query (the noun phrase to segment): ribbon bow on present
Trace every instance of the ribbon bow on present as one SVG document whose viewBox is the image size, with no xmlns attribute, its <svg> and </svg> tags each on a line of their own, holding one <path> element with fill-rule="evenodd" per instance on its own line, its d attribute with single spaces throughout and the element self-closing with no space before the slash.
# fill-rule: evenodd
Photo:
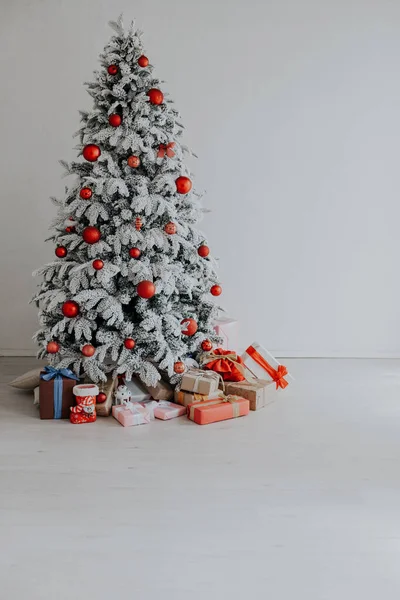
<svg viewBox="0 0 400 600">
<path fill-rule="evenodd" d="M 173 150 L 174 146 L 175 146 L 175 142 L 171 142 L 167 144 L 160 144 L 159 149 L 157 156 L 159 158 L 164 158 L 166 154 L 166 156 L 171 158 L 176 154 Z"/>
<path fill-rule="evenodd" d="M 79 381 L 79 377 L 74 374 L 70 369 L 62 368 L 64 369 L 57 369 L 50 366 L 45 366 L 44 371 L 40 374 L 40 378 L 46 381 L 51 381 L 49 380 L 54 379 L 54 419 L 61 419 L 62 409 L 63 377 Z"/>
<path fill-rule="evenodd" d="M 262 367 L 276 384 L 276 389 L 280 388 L 285 389 L 288 385 L 288 381 L 284 377 L 289 374 L 287 368 L 283 365 L 278 365 L 277 369 L 271 366 L 262 355 L 251 345 L 245 352 L 258 364 Z"/>
<path fill-rule="evenodd" d="M 245 380 L 244 371 L 244 364 L 242 358 L 234 352 L 228 350 L 227 351 L 220 348 L 204 355 L 201 360 L 204 369 L 212 370 L 221 375 L 224 381 L 233 381 L 237 382 Z"/>
</svg>

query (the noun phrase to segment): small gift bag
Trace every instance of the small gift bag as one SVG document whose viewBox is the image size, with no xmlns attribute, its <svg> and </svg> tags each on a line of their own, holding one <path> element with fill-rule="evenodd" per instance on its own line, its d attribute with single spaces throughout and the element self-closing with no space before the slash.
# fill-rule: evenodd
<svg viewBox="0 0 400 600">
<path fill-rule="evenodd" d="M 210 372 L 198 369 L 190 369 L 183 375 L 180 387 L 180 389 L 188 392 L 199 394 L 209 395 L 217 392 L 219 386 L 220 378 L 218 374 L 210 371 Z"/>
<path fill-rule="evenodd" d="M 190 405 L 187 408 L 188 418 L 200 425 L 208 424 L 238 417 L 248 415 L 249 411 L 249 400 L 237 396 L 229 395 L 222 398 L 220 398 Z"/>
<path fill-rule="evenodd" d="M 204 369 L 211 370 L 220 375 L 224 381 L 241 381 L 245 380 L 244 369 L 244 364 L 242 358 L 234 352 L 229 350 L 224 350 L 221 348 L 215 350 L 201 356 L 201 364 Z"/>
<path fill-rule="evenodd" d="M 257 342 L 253 342 L 253 344 L 248 347 L 242 357 L 244 363 L 250 374 L 259 379 L 268 379 L 275 383 L 277 391 L 279 388 L 284 389 L 288 386 L 288 381 L 284 378 L 289 374 L 287 368 L 279 363 L 268 351 Z"/>
<path fill-rule="evenodd" d="M 70 369 L 57 369 L 47 365 L 40 374 L 39 395 L 40 400 L 39 405 L 41 419 L 68 419 L 70 415 L 70 407 L 75 404 L 75 399 L 73 393 L 73 389 L 79 379 Z"/>
</svg>

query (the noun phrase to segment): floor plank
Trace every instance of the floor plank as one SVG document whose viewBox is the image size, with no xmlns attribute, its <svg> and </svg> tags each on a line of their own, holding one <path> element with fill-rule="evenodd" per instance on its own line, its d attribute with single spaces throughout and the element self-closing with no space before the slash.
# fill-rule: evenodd
<svg viewBox="0 0 400 600">
<path fill-rule="evenodd" d="M 6 600 L 56 600 L 118 599 L 133 595 L 140 600 L 262 599 L 291 600 L 399 599 L 400 588 L 400 481 L 399 474 L 400 365 L 398 361 L 343 360 L 288 360 L 296 379 L 285 391 L 276 393 L 277 401 L 251 416 L 201 428 L 183 418 L 125 429 L 110 417 L 89 425 L 73 426 L 68 421 L 40 421 L 30 393 L 19 392 L 6 385 L 9 380 L 37 364 L 32 358 L 1 358 L 0 369 L 0 596 Z"/>
</svg>

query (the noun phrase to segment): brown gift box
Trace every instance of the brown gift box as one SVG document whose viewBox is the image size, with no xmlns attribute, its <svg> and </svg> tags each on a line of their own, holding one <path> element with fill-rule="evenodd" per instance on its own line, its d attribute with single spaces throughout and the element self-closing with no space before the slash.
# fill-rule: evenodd
<svg viewBox="0 0 400 600">
<path fill-rule="evenodd" d="M 104 403 L 96 404 L 96 412 L 97 416 L 103 417 L 107 417 L 111 414 L 114 396 L 114 392 L 118 385 L 118 377 L 113 378 L 108 375 L 107 382 L 103 383 L 96 384 L 99 388 L 99 393 L 105 393 L 107 397 L 106 401 Z M 85 380 L 86 383 L 92 383 L 87 377 Z"/>
<path fill-rule="evenodd" d="M 54 419 L 54 386 L 55 380 L 53 379 L 46 381 L 40 378 L 39 389 L 39 399 L 40 419 Z M 62 398 L 61 419 L 69 419 L 70 415 L 70 407 L 76 404 L 74 395 L 73 394 L 73 387 L 79 383 L 79 381 L 65 377 L 62 377 Z"/>
<path fill-rule="evenodd" d="M 250 410 L 255 411 L 260 409 L 273 402 L 275 397 L 273 393 L 268 393 L 268 387 L 274 382 L 270 381 L 257 379 L 250 379 L 252 380 L 237 382 L 225 382 L 225 394 L 237 395 L 249 400 L 250 402 Z"/>
<path fill-rule="evenodd" d="M 169 401 L 173 399 L 174 395 L 174 391 L 171 385 L 167 382 L 161 379 L 157 383 L 155 386 L 149 386 L 145 385 L 146 389 L 151 395 L 154 400 L 165 400 Z"/>
<path fill-rule="evenodd" d="M 218 389 L 221 377 L 215 372 L 210 370 L 190 369 L 183 375 L 180 387 L 183 391 L 195 393 L 197 394 L 208 395 L 215 393 Z"/>
<path fill-rule="evenodd" d="M 206 395 L 188 392 L 181 390 L 175 390 L 175 396 L 174 394 L 175 402 L 186 407 L 190 404 L 207 401 L 211 399 L 217 398 L 220 396 L 224 396 L 223 392 L 221 391 L 214 393 L 210 396 L 211 395 Z"/>
</svg>

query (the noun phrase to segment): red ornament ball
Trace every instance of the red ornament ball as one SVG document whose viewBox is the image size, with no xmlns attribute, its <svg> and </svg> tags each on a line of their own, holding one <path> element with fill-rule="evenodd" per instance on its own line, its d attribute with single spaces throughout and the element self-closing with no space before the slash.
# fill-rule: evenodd
<svg viewBox="0 0 400 600">
<path fill-rule="evenodd" d="M 93 261 L 92 265 L 95 270 L 100 270 L 104 267 L 104 263 L 101 259 L 97 259 Z"/>
<path fill-rule="evenodd" d="M 76 317 L 79 313 L 79 305 L 74 301 L 69 300 L 65 302 L 64 302 L 61 309 L 64 316 L 68 318 L 72 318 Z"/>
<path fill-rule="evenodd" d="M 46 349 L 47 353 L 51 354 L 55 354 L 59 352 L 60 347 L 58 343 L 54 341 L 51 341 L 47 344 Z"/>
<path fill-rule="evenodd" d="M 85 187 L 80 190 L 80 197 L 85 200 L 89 200 L 92 196 L 93 192 L 92 191 L 89 187 Z"/>
<path fill-rule="evenodd" d="M 96 404 L 100 404 L 104 403 L 107 399 L 107 395 L 103 392 L 101 392 L 97 395 L 96 400 Z"/>
<path fill-rule="evenodd" d="M 108 119 L 109 123 L 112 127 L 118 127 L 121 125 L 122 121 L 122 117 L 118 114 L 111 114 Z"/>
<path fill-rule="evenodd" d="M 178 361 L 174 363 L 174 372 L 180 374 L 182 374 L 185 370 L 185 365 L 183 362 L 179 361 Z"/>
<path fill-rule="evenodd" d="M 82 354 L 86 357 L 90 357 L 94 355 L 95 351 L 95 350 L 94 346 L 90 344 L 85 344 L 81 350 Z"/>
<path fill-rule="evenodd" d="M 138 295 L 142 298 L 148 299 L 152 298 L 155 294 L 156 290 L 155 286 L 152 281 L 147 280 L 145 280 L 140 282 L 137 286 L 137 291 Z"/>
<path fill-rule="evenodd" d="M 144 68 L 148 66 L 149 64 L 149 60 L 145 55 L 141 55 L 137 61 L 140 67 Z"/>
<path fill-rule="evenodd" d="M 208 246 L 206 245 L 201 245 L 198 249 L 197 253 L 198 251 L 199 256 L 203 257 L 207 257 L 209 254 L 210 250 Z"/>
<path fill-rule="evenodd" d="M 207 339 L 202 342 L 201 347 L 203 351 L 207 352 L 211 351 L 213 346 L 211 341 Z"/>
<path fill-rule="evenodd" d="M 210 291 L 213 296 L 218 296 L 222 294 L 222 287 L 219 285 L 215 285 L 211 287 Z"/>
<path fill-rule="evenodd" d="M 101 152 L 100 147 L 94 144 L 89 144 L 84 147 L 82 152 L 83 156 L 86 160 L 90 162 L 94 162 L 98 159 L 101 154 Z"/>
<path fill-rule="evenodd" d="M 148 94 L 150 103 L 154 105 L 160 105 L 163 103 L 164 97 L 163 93 L 159 89 L 153 88 L 146 93 Z"/>
<path fill-rule="evenodd" d="M 108 66 L 107 70 L 110 75 L 116 75 L 118 73 L 119 69 L 117 65 L 113 64 Z"/>
<path fill-rule="evenodd" d="M 198 329 L 198 325 L 196 321 L 191 318 L 187 318 L 181 321 L 182 326 L 183 324 L 187 325 L 185 329 L 183 329 L 181 333 L 184 335 L 190 336 L 194 335 L 197 331 Z"/>
<path fill-rule="evenodd" d="M 133 350 L 136 345 L 136 344 L 135 340 L 131 338 L 127 338 L 126 340 L 125 338 L 124 344 L 125 348 L 129 350 Z"/>
<path fill-rule="evenodd" d="M 65 228 L 65 232 L 70 233 L 74 233 L 75 231 L 75 227 L 73 226 L 69 226 Z"/>
<path fill-rule="evenodd" d="M 175 223 L 171 222 L 170 222 L 166 224 L 164 228 L 165 233 L 166 233 L 171 235 L 176 234 L 177 230 Z"/>
<path fill-rule="evenodd" d="M 99 241 L 101 237 L 101 233 L 100 232 L 96 227 L 92 226 L 88 226 L 83 230 L 82 235 L 83 238 L 85 242 L 89 244 L 93 244 Z"/>
<path fill-rule="evenodd" d="M 188 177 L 184 176 L 180 176 L 175 180 L 177 192 L 180 194 L 186 194 L 191 190 L 192 186 L 192 182 Z"/>
<path fill-rule="evenodd" d="M 55 253 L 58 258 L 64 258 L 66 255 L 67 257 L 67 249 L 63 246 L 59 246 L 55 249 Z"/>
<path fill-rule="evenodd" d="M 140 163 L 141 162 L 139 157 L 133 155 L 128 157 L 127 162 L 128 166 L 132 168 L 136 168 L 139 167 Z"/>
<path fill-rule="evenodd" d="M 141 256 L 141 252 L 139 248 L 135 247 L 134 247 L 130 249 L 129 252 L 131 258 L 137 259 Z"/>
</svg>

